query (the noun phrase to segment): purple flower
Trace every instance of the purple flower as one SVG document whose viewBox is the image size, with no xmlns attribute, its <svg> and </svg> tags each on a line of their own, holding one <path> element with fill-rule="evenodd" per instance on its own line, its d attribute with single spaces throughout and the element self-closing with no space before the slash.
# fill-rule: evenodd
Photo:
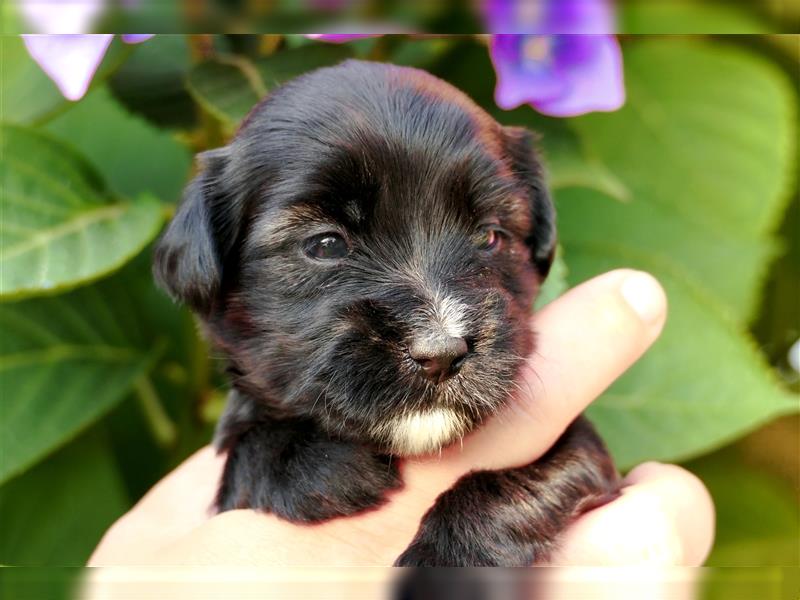
<svg viewBox="0 0 800 600">
<path fill-rule="evenodd" d="M 91 30 L 98 18 L 105 9 L 106 0 L 20 0 L 19 5 L 20 13 L 32 33 L 53 34 L 75 34 L 84 33 Z"/>
<path fill-rule="evenodd" d="M 625 99 L 621 50 L 614 35 L 614 17 L 608 0 L 485 0 L 480 6 L 489 31 L 494 34 L 490 41 L 490 54 L 497 76 L 495 99 L 498 106 L 507 110 L 528 103 L 541 112 L 553 116 L 572 116 L 594 111 L 612 111 L 621 107 Z"/>
<path fill-rule="evenodd" d="M 132 44 L 136 44 L 147 40 L 154 36 L 154 34 L 121 34 L 121 38 L 125 43 Z"/>
<path fill-rule="evenodd" d="M 67 99 L 78 100 L 85 94 L 113 38 L 112 34 L 85 34 L 93 29 L 96 21 L 107 8 L 107 0 L 19 0 L 20 12 L 30 33 L 22 36 L 30 56 L 34 59 Z M 152 37 L 152 34 L 122 34 L 122 40 L 127 43 L 138 43 Z M 140 0 L 123 0 L 123 6 L 127 9 L 134 8 Z"/>
<path fill-rule="evenodd" d="M 499 34 L 491 37 L 490 54 L 497 76 L 495 99 L 498 106 L 508 111 L 527 102 L 542 113 L 553 116 L 573 116 L 593 111 L 612 111 L 622 107 L 625 99 L 621 51 L 615 37 L 610 35 L 582 35 L 576 34 L 536 35 Z"/>
<path fill-rule="evenodd" d="M 31 56 L 56 85 L 64 97 L 70 100 L 78 100 L 85 94 L 93 76 L 114 36 L 112 35 L 76 35 L 70 34 L 36 35 L 23 35 L 25 46 Z"/>
<path fill-rule="evenodd" d="M 498 34 L 611 34 L 615 32 L 615 22 L 613 9 L 609 0 L 483 0 L 480 4 L 480 10 L 489 33 Z"/>
<path fill-rule="evenodd" d="M 113 34 L 59 34 L 49 35 L 27 34 L 22 36 L 29 54 L 56 85 L 66 99 L 75 101 L 84 96 L 113 38 Z M 148 39 L 153 34 L 126 34 L 121 37 L 126 43 L 137 43 Z"/>
<path fill-rule="evenodd" d="M 348 34 L 344 33 L 340 34 L 332 33 L 322 34 L 304 34 L 307 38 L 325 42 L 336 43 L 345 43 L 350 41 L 364 38 L 377 37 L 384 35 L 379 33 L 365 34 Z"/>
</svg>

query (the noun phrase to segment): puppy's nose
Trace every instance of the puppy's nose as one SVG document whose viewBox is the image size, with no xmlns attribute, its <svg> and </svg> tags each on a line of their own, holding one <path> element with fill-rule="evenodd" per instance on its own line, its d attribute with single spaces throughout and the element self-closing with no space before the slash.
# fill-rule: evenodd
<svg viewBox="0 0 800 600">
<path fill-rule="evenodd" d="M 443 336 L 435 339 L 414 340 L 409 349 L 410 356 L 418 363 L 424 376 L 434 382 L 439 383 L 456 373 L 460 368 L 468 352 L 468 344 L 464 338 Z"/>
</svg>

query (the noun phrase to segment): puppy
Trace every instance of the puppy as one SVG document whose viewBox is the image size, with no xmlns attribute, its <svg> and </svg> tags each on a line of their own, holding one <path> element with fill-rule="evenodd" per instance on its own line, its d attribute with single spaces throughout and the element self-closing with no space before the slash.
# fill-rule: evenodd
<svg viewBox="0 0 800 600">
<path fill-rule="evenodd" d="M 252 110 L 229 146 L 201 154 L 202 173 L 189 185 L 183 202 L 156 249 L 154 271 L 161 286 L 196 312 L 212 342 L 228 356 L 233 389 L 214 441 L 228 456 L 217 499 L 219 511 L 251 507 L 296 522 L 317 522 L 377 507 L 400 482 L 397 458 L 432 453 L 456 441 L 503 408 L 514 391 L 514 381 L 535 346 L 529 322 L 532 303 L 552 261 L 556 237 L 554 213 L 529 131 L 501 126 L 456 88 L 420 70 L 377 63 L 349 61 L 300 76 L 278 88 Z M 617 491 L 618 477 L 603 445 L 588 422 L 578 418 L 545 457 L 526 467 L 469 474 L 440 496 L 396 565 L 526 565 L 547 560 L 562 529 L 586 508 L 603 502 Z"/>
</svg>

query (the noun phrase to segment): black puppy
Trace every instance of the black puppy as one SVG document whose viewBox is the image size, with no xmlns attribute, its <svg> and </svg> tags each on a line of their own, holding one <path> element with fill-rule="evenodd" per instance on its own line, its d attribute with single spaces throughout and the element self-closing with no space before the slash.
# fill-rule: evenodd
<svg viewBox="0 0 800 600">
<path fill-rule="evenodd" d="M 282 86 L 254 108 L 229 146 L 202 154 L 203 171 L 188 187 L 181 207 L 156 249 L 155 274 L 160 284 L 199 315 L 211 340 L 229 357 L 233 390 L 216 435 L 217 447 L 229 453 L 217 500 L 220 511 L 251 506 L 292 521 L 313 522 L 351 514 L 381 504 L 387 491 L 400 486 L 396 457 L 431 453 L 459 439 L 505 405 L 514 390 L 514 380 L 535 345 L 528 320 L 532 302 L 551 264 L 556 236 L 554 213 L 528 131 L 503 127 L 452 86 L 420 70 L 366 62 L 350 61 L 303 75 Z M 544 458 L 523 468 L 469 474 L 441 496 L 427 514 L 412 545 L 396 560 L 398 565 L 525 565 L 546 560 L 560 531 L 582 511 L 616 493 L 617 474 L 601 442 L 587 421 L 578 419 Z"/>
</svg>

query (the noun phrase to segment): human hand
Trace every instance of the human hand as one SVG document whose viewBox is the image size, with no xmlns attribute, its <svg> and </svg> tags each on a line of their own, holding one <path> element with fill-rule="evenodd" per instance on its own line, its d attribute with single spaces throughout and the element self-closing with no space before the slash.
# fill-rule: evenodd
<svg viewBox="0 0 800 600">
<path fill-rule="evenodd" d="M 604 274 L 578 286 L 540 311 L 534 318 L 538 344 L 514 402 L 458 445 L 444 450 L 440 456 L 404 460 L 400 467 L 405 485 L 376 510 L 315 525 L 299 525 L 249 510 L 236 510 L 214 515 L 210 510 L 225 459 L 204 447 L 156 485 L 136 506 L 109 529 L 90 560 L 89 565 L 186 565 L 313 566 L 390 565 L 411 541 L 425 512 L 439 494 L 452 486 L 459 477 L 473 470 L 507 468 L 531 463 L 545 453 L 575 417 L 634 362 L 657 339 L 666 318 L 666 301 L 662 290 L 651 276 L 634 271 L 620 270 Z M 701 481 L 677 466 L 646 463 L 627 474 L 621 497 L 580 517 L 565 533 L 554 563 L 562 565 L 701 565 L 713 543 L 713 504 Z"/>
</svg>

